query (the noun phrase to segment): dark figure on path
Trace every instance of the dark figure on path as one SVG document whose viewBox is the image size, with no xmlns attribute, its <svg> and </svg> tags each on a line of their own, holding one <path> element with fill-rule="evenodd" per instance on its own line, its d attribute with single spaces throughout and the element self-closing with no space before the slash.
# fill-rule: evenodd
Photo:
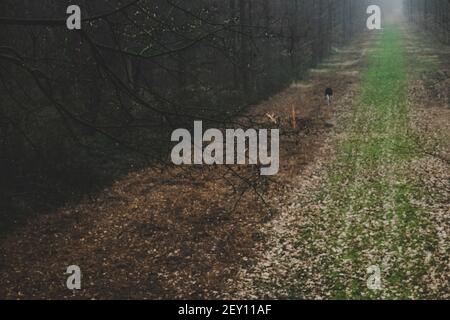
<svg viewBox="0 0 450 320">
<path fill-rule="evenodd" d="M 333 92 L 332 88 L 327 88 L 325 91 L 325 99 L 328 105 L 330 105 L 332 102 L 333 96 Z"/>
</svg>

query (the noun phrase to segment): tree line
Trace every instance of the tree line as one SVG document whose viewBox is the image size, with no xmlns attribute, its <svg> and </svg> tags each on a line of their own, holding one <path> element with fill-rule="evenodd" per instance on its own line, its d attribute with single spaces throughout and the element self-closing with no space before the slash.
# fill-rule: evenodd
<svg viewBox="0 0 450 320">
<path fill-rule="evenodd" d="M 435 35 L 442 43 L 450 44 L 450 0 L 405 0 L 405 10 L 409 21 L 423 28 L 427 33 Z"/>
</svg>

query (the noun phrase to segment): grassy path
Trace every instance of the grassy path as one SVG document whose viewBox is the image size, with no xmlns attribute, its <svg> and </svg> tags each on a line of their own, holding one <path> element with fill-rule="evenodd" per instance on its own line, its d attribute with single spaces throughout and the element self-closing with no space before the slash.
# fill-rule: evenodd
<svg viewBox="0 0 450 320">
<path fill-rule="evenodd" d="M 355 95 L 344 101 L 338 116 L 335 137 L 331 137 L 330 147 L 324 153 L 331 157 L 296 179 L 289 197 L 280 201 L 285 208 L 279 223 L 274 223 L 270 232 L 276 233 L 271 241 L 272 248 L 257 269 L 259 274 L 252 283 L 254 296 L 282 298 L 391 299 L 441 298 L 448 297 L 450 285 L 448 231 L 448 200 L 444 186 L 439 190 L 427 187 L 428 180 L 435 180 L 433 175 L 420 176 L 417 163 L 428 159 L 418 141 L 423 140 L 410 123 L 415 107 L 411 100 L 410 85 L 417 66 L 404 47 L 405 35 L 400 28 L 385 29 L 374 43 L 375 47 L 369 54 L 367 68 L 363 74 Z M 434 167 L 442 167 L 442 172 L 448 172 L 448 166 L 440 162 Z M 376 279 L 378 270 L 380 283 L 368 281 Z M 443 196 L 438 201 L 435 195 L 441 191 Z M 296 241 L 290 240 L 293 234 Z"/>
<path fill-rule="evenodd" d="M 320 235 L 328 231 L 325 247 L 332 250 L 322 253 L 331 258 L 324 265 L 327 291 L 330 297 L 339 299 L 384 298 L 414 298 L 435 297 L 429 288 L 427 273 L 439 266 L 434 253 L 438 246 L 437 228 L 432 221 L 429 208 L 425 204 L 431 196 L 414 174 L 413 163 L 424 155 L 417 143 L 417 134 L 410 127 L 411 105 L 408 101 L 409 72 L 413 72 L 414 65 L 407 65 L 407 54 L 403 50 L 400 31 L 394 28 L 385 30 L 377 47 L 369 57 L 369 67 L 362 79 L 361 91 L 348 118 L 343 121 L 343 128 L 337 146 L 337 157 L 328 174 L 327 180 L 319 198 L 323 205 L 321 215 L 326 217 Z M 380 271 L 380 282 L 375 289 L 367 281 L 376 269 Z"/>
<path fill-rule="evenodd" d="M 409 107 L 407 103 L 407 70 L 405 55 L 400 44 L 398 31 L 389 29 L 384 34 L 378 47 L 370 57 L 369 68 L 363 78 L 360 97 L 346 127 L 344 138 L 339 142 L 337 160 L 329 179 L 328 194 L 324 195 L 329 203 L 323 214 L 330 216 L 338 227 L 333 238 L 335 244 L 340 250 L 329 270 L 330 275 L 331 295 L 335 298 L 374 298 L 383 296 L 399 298 L 414 297 L 417 290 L 424 287 L 421 282 L 427 271 L 425 267 L 427 247 L 433 244 L 432 232 L 426 215 L 417 204 L 423 199 L 423 192 L 408 172 L 411 161 L 418 153 L 414 135 L 409 130 Z M 367 271 L 372 265 L 381 271 L 381 291 L 369 289 L 364 278 L 368 278 Z"/>
</svg>

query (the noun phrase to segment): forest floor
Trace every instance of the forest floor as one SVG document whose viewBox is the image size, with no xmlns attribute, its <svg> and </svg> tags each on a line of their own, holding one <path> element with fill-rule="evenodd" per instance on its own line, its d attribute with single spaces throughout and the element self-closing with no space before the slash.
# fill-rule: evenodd
<svg viewBox="0 0 450 320">
<path fill-rule="evenodd" d="M 170 168 L 162 172 L 151 168 L 130 174 L 99 193 L 88 197 L 79 203 L 70 203 L 54 212 L 32 218 L 22 227 L 0 237 L 0 299 L 51 298 L 85 299 L 138 298 L 154 299 L 199 298 L 449 298 L 450 260 L 449 154 L 450 112 L 447 104 L 450 73 L 450 51 L 407 33 L 404 29 L 392 29 L 363 38 L 340 50 L 310 73 L 309 77 L 249 110 L 251 117 L 263 119 L 268 111 L 282 118 L 281 171 L 275 180 L 259 182 L 272 209 L 268 210 L 251 190 L 229 171 L 220 167 L 186 170 Z M 66 290 L 66 267 L 77 264 L 82 270 L 82 291 Z M 366 287 L 369 266 L 380 268 L 382 290 L 372 291 Z M 336 93 L 335 103 L 330 108 L 323 104 L 323 90 L 330 85 Z M 299 117 L 299 130 L 290 131 L 288 119 L 293 106 Z M 241 177 L 255 175 L 251 168 L 235 168 Z"/>
</svg>

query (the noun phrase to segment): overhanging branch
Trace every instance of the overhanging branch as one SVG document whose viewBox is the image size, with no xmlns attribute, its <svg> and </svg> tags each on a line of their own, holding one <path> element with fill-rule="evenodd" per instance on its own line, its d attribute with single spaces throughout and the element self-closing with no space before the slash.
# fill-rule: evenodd
<svg viewBox="0 0 450 320">
<path fill-rule="evenodd" d="M 37 26 L 45 26 L 49 27 L 66 26 L 66 19 L 33 19 L 10 17 L 0 17 L 0 25 L 6 25 Z M 122 12 L 132 6 L 139 2 L 141 0 L 134 0 L 127 4 L 112 11 L 94 16 L 83 19 L 82 18 L 82 22 L 91 22 L 97 20 L 104 19 L 116 14 Z"/>
</svg>

